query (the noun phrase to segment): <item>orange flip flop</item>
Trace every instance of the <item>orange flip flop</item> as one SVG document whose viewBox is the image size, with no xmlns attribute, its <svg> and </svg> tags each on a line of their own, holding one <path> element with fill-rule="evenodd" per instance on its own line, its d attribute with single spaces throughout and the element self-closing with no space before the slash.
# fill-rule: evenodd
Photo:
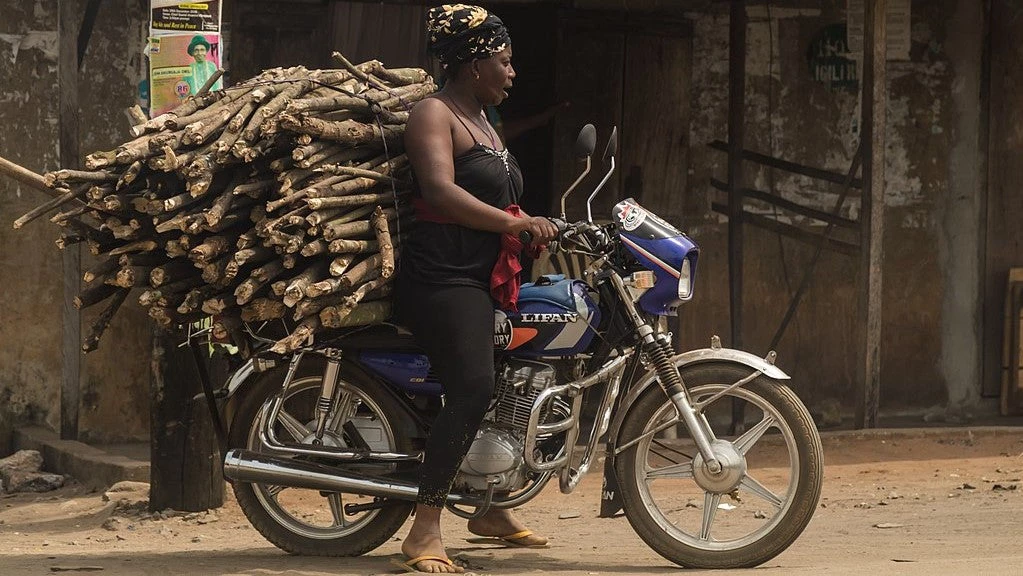
<svg viewBox="0 0 1023 576">
<path fill-rule="evenodd" d="M 508 547 L 523 548 L 548 548 L 548 539 L 541 537 L 529 538 L 535 534 L 529 529 L 503 536 L 499 536 L 466 538 L 467 542 L 475 544 L 496 544 Z"/>
<path fill-rule="evenodd" d="M 445 557 L 430 555 L 423 555 L 408 560 L 404 562 L 392 558 L 391 563 L 403 569 L 407 572 L 414 573 L 424 573 L 425 571 L 419 569 L 418 564 L 425 561 L 435 561 L 457 569 L 457 573 L 465 572 L 462 568 L 454 564 L 454 562 Z"/>
</svg>

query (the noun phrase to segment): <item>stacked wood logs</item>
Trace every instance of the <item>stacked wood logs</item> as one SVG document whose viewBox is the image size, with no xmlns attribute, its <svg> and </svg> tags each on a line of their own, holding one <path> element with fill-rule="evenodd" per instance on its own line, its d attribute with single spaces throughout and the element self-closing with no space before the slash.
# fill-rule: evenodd
<svg viewBox="0 0 1023 576">
<path fill-rule="evenodd" d="M 408 162 L 403 153 L 402 137 L 410 106 L 436 90 L 433 80 L 422 69 L 388 69 L 376 60 L 355 66 L 336 53 L 339 69 L 310 70 L 300 67 L 270 70 L 225 90 L 198 93 L 171 112 L 140 122 L 130 130 L 134 139 L 110 151 L 93 153 L 85 159 L 85 170 L 60 170 L 43 176 L 54 198 L 15 221 L 16 228 L 44 214 L 59 211 L 49 219 L 65 228 L 56 244 L 62 249 L 83 242 L 99 261 L 83 273 L 83 288 L 74 303 L 78 308 L 107 304 L 82 347 L 92 351 L 115 313 L 132 291 L 156 322 L 164 326 L 187 324 L 212 315 L 214 337 L 236 334 L 244 323 L 286 319 L 290 332 L 272 348 L 281 353 L 293 351 L 322 329 L 364 325 L 390 317 L 389 293 L 400 239 L 413 223 L 407 199 L 410 188 Z"/>
</svg>

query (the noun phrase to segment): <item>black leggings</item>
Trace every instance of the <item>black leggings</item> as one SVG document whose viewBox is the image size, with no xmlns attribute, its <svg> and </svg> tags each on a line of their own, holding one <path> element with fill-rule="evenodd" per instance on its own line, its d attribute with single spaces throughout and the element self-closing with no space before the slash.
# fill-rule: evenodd
<svg viewBox="0 0 1023 576">
<path fill-rule="evenodd" d="M 477 287 L 454 285 L 426 285 L 399 278 L 396 288 L 396 319 L 412 331 L 418 345 L 424 349 L 444 391 L 444 405 L 433 425 L 426 443 L 417 502 L 434 507 L 443 507 L 457 471 L 473 440 L 492 398 L 495 384 L 493 335 L 494 331 L 494 304 L 488 291 Z"/>
</svg>

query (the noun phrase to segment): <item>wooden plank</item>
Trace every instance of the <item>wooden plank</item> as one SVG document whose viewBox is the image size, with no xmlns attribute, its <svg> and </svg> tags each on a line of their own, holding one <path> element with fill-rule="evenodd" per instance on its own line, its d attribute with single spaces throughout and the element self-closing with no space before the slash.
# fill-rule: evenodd
<svg viewBox="0 0 1023 576">
<path fill-rule="evenodd" d="M 96 19 L 102 0 L 89 0 L 85 9 L 82 24 L 77 36 L 77 66 L 80 71 L 85 53 L 89 44 Z"/>
<path fill-rule="evenodd" d="M 744 212 L 741 217 L 744 223 L 775 232 L 812 246 L 817 246 L 821 241 L 823 235 L 807 231 L 797 226 L 784 223 L 762 215 Z M 854 244 L 830 238 L 824 241 L 824 248 L 831 251 L 847 255 L 854 255 L 859 253 L 859 247 Z M 715 212 L 731 216 L 728 206 L 721 203 L 713 202 L 711 208 Z"/>
<path fill-rule="evenodd" d="M 331 35 L 334 12 L 328 2 L 235 2 L 235 15 L 233 21 L 230 77 L 241 79 L 253 77 L 264 69 L 279 66 L 289 67 L 301 64 L 311 69 L 333 67 L 330 57 Z"/>
<path fill-rule="evenodd" d="M 816 267 L 823 251 L 825 242 L 829 240 L 835 224 L 828 224 L 816 245 L 813 256 L 809 264 L 804 271 L 800 284 L 792 298 L 784 316 L 774 334 L 768 347 L 769 350 L 776 350 L 804 295 L 808 290 L 813 280 Z M 862 151 L 859 147 L 854 154 L 853 160 L 847 173 L 847 178 L 849 182 L 860 169 L 862 161 Z M 849 186 L 845 185 L 832 210 L 832 215 L 837 215 L 844 202 L 849 190 Z"/>
<path fill-rule="evenodd" d="M 1019 160 L 1023 153 L 1023 139 L 1018 137 L 1018 127 L 1023 125 L 1023 101 L 1018 96 L 1023 89 L 1023 61 L 1018 56 L 1019 37 L 1023 32 L 1023 18 L 1018 17 L 1020 8 L 1015 2 L 990 1 L 990 66 L 989 115 L 991 119 L 988 140 L 987 168 L 988 184 L 984 213 L 984 295 L 983 353 L 984 361 L 983 392 L 985 396 L 995 396 L 1001 391 L 1000 380 L 1004 369 L 999 352 L 1003 342 L 1003 303 L 1007 300 L 1006 281 L 1009 270 L 1023 262 L 1023 212 L 1023 195 L 1019 191 L 1019 182 L 1023 181 L 1023 164 Z"/>
<path fill-rule="evenodd" d="M 1011 268 L 1009 271 L 1004 309 L 1004 331 L 1002 355 L 1002 374 L 1000 396 L 1000 413 L 1004 416 L 1018 415 L 1021 411 L 1020 397 L 1021 389 L 1020 370 L 1021 362 L 1021 330 L 1023 326 L 1020 313 L 1023 306 L 1023 268 Z"/>
<path fill-rule="evenodd" d="M 645 207 L 671 222 L 681 222 L 683 202 L 680 197 L 687 188 L 688 149 L 690 117 L 689 79 L 691 68 L 691 40 L 685 37 L 668 37 L 637 33 L 627 36 L 624 73 L 625 85 L 621 131 L 620 172 L 622 176 L 622 197 L 633 197 Z"/>
<path fill-rule="evenodd" d="M 742 193 L 746 197 L 768 203 L 788 211 L 810 218 L 845 228 L 859 230 L 859 222 L 802 205 L 773 194 L 750 188 L 742 188 Z M 711 185 L 720 191 L 729 192 L 727 183 L 711 178 Z"/>
<path fill-rule="evenodd" d="M 863 190 L 861 216 L 861 254 L 859 280 L 859 298 L 864 330 L 860 346 L 861 376 L 858 381 L 856 428 L 877 428 L 880 392 L 882 295 L 883 280 L 882 267 L 883 263 L 885 171 L 886 83 L 886 0 L 866 0 L 862 110 L 863 115 L 861 140 L 864 144 Z"/>
<path fill-rule="evenodd" d="M 62 343 L 61 420 L 61 439 L 76 440 L 78 436 L 78 427 L 80 396 L 81 343 L 81 324 L 80 311 L 72 304 L 79 291 L 81 274 L 81 246 L 76 244 L 61 251 L 63 268 Z M 59 96 L 59 150 L 61 166 L 65 168 L 78 168 L 80 158 L 78 88 L 78 35 L 80 23 L 77 3 L 70 0 L 58 0 L 58 34 L 59 49 L 58 72 Z"/>
<path fill-rule="evenodd" d="M 570 101 L 572 105 L 555 116 L 554 139 L 554 153 L 552 194 L 550 212 L 555 214 L 561 211 L 559 204 L 562 193 L 581 172 L 579 162 L 569 153 L 580 129 L 587 123 L 593 123 L 597 128 L 598 143 L 591 173 L 568 199 L 566 209 L 570 220 L 585 217 L 585 200 L 607 170 L 600 157 L 613 126 L 622 126 L 623 90 L 623 67 L 625 52 L 625 37 L 623 33 L 608 32 L 598 27 L 581 26 L 567 18 L 559 23 L 559 31 L 556 68 L 556 101 Z M 593 202 L 595 218 L 608 218 L 610 201 L 619 197 L 620 170 L 610 180 Z"/>
<path fill-rule="evenodd" d="M 788 172 L 836 184 L 845 185 L 846 175 L 814 167 L 810 167 L 749 150 L 742 150 L 742 159 Z M 728 143 L 720 140 L 715 140 L 708 144 L 710 148 L 724 152 L 728 152 L 730 148 Z M 858 178 L 854 178 L 849 187 L 856 189 L 862 189 L 863 181 Z"/>
<path fill-rule="evenodd" d="M 743 239 L 743 196 L 742 189 L 745 111 L 746 17 L 746 0 L 731 0 L 729 35 L 729 108 L 728 135 L 729 139 L 727 181 L 729 195 L 728 206 L 729 220 L 728 224 L 730 317 L 731 321 L 731 347 L 742 349 Z"/>
</svg>

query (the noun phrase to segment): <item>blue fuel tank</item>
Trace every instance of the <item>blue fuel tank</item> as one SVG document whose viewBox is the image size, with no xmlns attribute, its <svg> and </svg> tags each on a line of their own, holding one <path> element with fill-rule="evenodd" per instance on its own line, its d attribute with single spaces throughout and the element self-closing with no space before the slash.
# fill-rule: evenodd
<svg viewBox="0 0 1023 576">
<path fill-rule="evenodd" d="M 550 275 L 541 277 L 536 283 L 523 284 L 520 290 L 517 312 L 495 310 L 495 349 L 514 356 L 537 357 L 561 357 L 575 355 L 586 350 L 595 334 L 600 322 L 600 311 L 592 296 L 592 291 L 584 281 Z"/>
</svg>

